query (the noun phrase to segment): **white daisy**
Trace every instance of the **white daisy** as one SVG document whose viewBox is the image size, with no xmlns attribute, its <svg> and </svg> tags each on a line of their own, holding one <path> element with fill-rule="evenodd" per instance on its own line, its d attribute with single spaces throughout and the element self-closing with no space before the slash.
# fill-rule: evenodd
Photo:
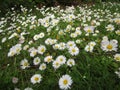
<svg viewBox="0 0 120 90">
<path fill-rule="evenodd" d="M 95 27 L 93 26 L 88 26 L 84 27 L 85 32 L 88 33 L 94 33 L 94 31 Z"/>
<path fill-rule="evenodd" d="M 53 62 L 53 60 L 52 56 L 47 56 L 44 58 L 44 62 L 50 63 L 52 60 Z"/>
<path fill-rule="evenodd" d="M 55 44 L 54 46 L 53 44 L 53 49 L 56 49 L 54 50 L 59 49 L 60 45 L 59 44 Z"/>
<path fill-rule="evenodd" d="M 67 65 L 71 67 L 75 65 L 75 63 L 74 59 L 70 59 L 67 61 Z"/>
<path fill-rule="evenodd" d="M 117 61 L 120 61 L 120 53 L 119 55 L 118 53 L 114 55 L 114 59 Z"/>
<path fill-rule="evenodd" d="M 42 38 L 46 35 L 42 32 L 38 35 L 40 39 L 41 38 Z"/>
<path fill-rule="evenodd" d="M 29 47 L 29 45 L 25 45 L 23 48 L 23 50 L 27 50 Z"/>
<path fill-rule="evenodd" d="M 111 24 L 110 24 L 106 27 L 107 31 L 113 31 L 115 29 L 113 25 Z"/>
<path fill-rule="evenodd" d="M 115 18 L 114 21 L 115 23 L 120 24 L 120 18 Z"/>
<path fill-rule="evenodd" d="M 43 54 L 46 50 L 46 47 L 44 45 L 40 45 L 38 48 L 38 52 L 39 54 Z"/>
<path fill-rule="evenodd" d="M 57 69 L 61 66 L 60 61 L 57 60 L 53 61 L 52 67 L 53 65 L 54 69 Z"/>
<path fill-rule="evenodd" d="M 13 48 L 10 48 L 8 55 L 10 57 L 15 55 L 16 53 L 17 55 L 21 53 L 20 52 L 22 49 L 22 45 L 21 44 L 17 44 L 14 46 L 11 47 Z"/>
<path fill-rule="evenodd" d="M 115 31 L 116 34 L 119 35 L 120 35 L 120 30 Z"/>
<path fill-rule="evenodd" d="M 85 50 L 85 51 L 89 52 L 93 52 L 94 47 L 89 45 L 86 45 Z"/>
<path fill-rule="evenodd" d="M 20 64 L 22 69 L 26 69 L 26 68 L 30 67 L 29 64 L 28 60 L 26 59 L 25 59 L 21 61 Z"/>
<path fill-rule="evenodd" d="M 63 75 L 59 80 L 59 85 L 60 89 L 62 89 L 66 90 L 72 88 L 69 86 L 71 86 L 73 82 L 70 76 L 66 74 L 67 75 Z"/>
<path fill-rule="evenodd" d="M 67 44 L 67 48 L 74 47 L 76 46 L 75 42 L 73 41 L 68 41 Z"/>
<path fill-rule="evenodd" d="M 75 33 L 71 33 L 70 36 L 72 38 L 76 38 L 77 36 L 77 34 Z"/>
<path fill-rule="evenodd" d="M 59 63 L 61 64 L 65 64 L 66 60 L 66 57 L 62 55 L 61 55 L 57 57 L 56 60 L 57 61 L 61 62 Z"/>
<path fill-rule="evenodd" d="M 106 40 L 102 40 L 101 44 L 101 48 L 105 51 L 117 51 L 118 47 L 117 49 L 118 43 L 118 41 L 116 40 L 109 40 L 111 41 Z"/>
<path fill-rule="evenodd" d="M 34 58 L 33 63 L 34 65 L 38 65 L 40 62 L 41 61 L 39 57 L 35 57 L 37 58 Z"/>
<path fill-rule="evenodd" d="M 42 79 L 42 78 L 41 74 L 36 74 L 32 76 L 31 79 L 31 83 L 36 84 L 36 83 L 40 83 Z"/>
<path fill-rule="evenodd" d="M 47 45 L 51 45 L 51 44 L 52 39 L 51 38 L 47 38 L 45 41 L 46 46 Z"/>
<path fill-rule="evenodd" d="M 89 43 L 89 45 L 94 47 L 96 44 L 96 42 L 92 41 Z"/>
<path fill-rule="evenodd" d="M 77 30 L 74 32 L 78 35 L 81 35 L 83 33 L 79 30 Z"/>
<path fill-rule="evenodd" d="M 71 47 L 69 48 L 69 52 L 72 56 L 76 55 L 75 56 L 79 54 L 79 48 L 77 47 Z"/>
<path fill-rule="evenodd" d="M 39 70 L 45 70 L 46 68 L 46 64 L 44 63 L 42 63 L 39 68 Z"/>
<path fill-rule="evenodd" d="M 39 39 L 39 36 L 37 35 L 36 34 L 33 38 L 35 41 Z"/>
<path fill-rule="evenodd" d="M 78 39 L 74 42 L 76 42 L 76 44 L 79 44 L 83 41 L 79 39 Z"/>
<path fill-rule="evenodd" d="M 64 50 L 66 48 L 66 44 L 64 42 L 60 42 L 62 43 L 59 43 L 59 48 L 60 50 Z"/>
<path fill-rule="evenodd" d="M 36 55 L 37 55 L 37 50 L 35 49 L 30 52 L 30 56 L 33 57 Z"/>
</svg>

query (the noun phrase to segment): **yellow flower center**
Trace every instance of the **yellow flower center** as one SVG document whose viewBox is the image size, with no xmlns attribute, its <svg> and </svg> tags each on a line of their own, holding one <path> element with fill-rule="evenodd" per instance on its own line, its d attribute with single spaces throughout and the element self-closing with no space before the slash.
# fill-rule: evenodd
<svg viewBox="0 0 120 90">
<path fill-rule="evenodd" d="M 72 52 L 75 52 L 77 50 L 73 49 L 72 48 Z"/>
<path fill-rule="evenodd" d="M 37 77 L 35 77 L 34 80 L 37 81 L 40 79 Z"/>
<path fill-rule="evenodd" d="M 34 55 L 36 55 L 36 52 L 33 52 Z"/>
<path fill-rule="evenodd" d="M 12 57 L 15 53 L 13 52 L 11 52 Z"/>
<path fill-rule="evenodd" d="M 74 63 L 70 62 L 71 65 Z"/>
<path fill-rule="evenodd" d="M 120 23 L 120 20 L 118 19 L 117 18 L 116 23 Z"/>
<path fill-rule="evenodd" d="M 43 48 L 42 47 L 41 52 L 44 52 L 46 50 Z"/>
<path fill-rule="evenodd" d="M 65 79 L 63 82 L 64 85 L 68 84 L 68 80 Z"/>
<path fill-rule="evenodd" d="M 114 59 L 119 60 L 120 60 L 120 57 L 117 57 Z"/>
<path fill-rule="evenodd" d="M 28 66 L 28 63 L 26 62 L 25 61 L 24 66 Z"/>
<path fill-rule="evenodd" d="M 90 33 L 91 33 L 91 29 L 88 29 L 87 32 Z"/>
<path fill-rule="evenodd" d="M 39 62 L 38 58 L 36 61 L 37 62 Z"/>
<path fill-rule="evenodd" d="M 73 44 L 69 44 L 69 46 L 73 46 Z"/>
<path fill-rule="evenodd" d="M 18 52 L 21 50 L 19 49 L 15 50 Z"/>
<path fill-rule="evenodd" d="M 109 44 L 107 47 L 108 50 L 109 48 L 109 50 L 113 48 L 113 46 Z"/>
<path fill-rule="evenodd" d="M 42 66 L 42 69 L 45 69 L 45 66 Z"/>
<path fill-rule="evenodd" d="M 56 66 L 60 65 L 58 64 L 60 63 L 56 62 Z"/>
<path fill-rule="evenodd" d="M 53 59 L 50 58 L 49 57 L 47 61 L 49 62 Z"/>
<path fill-rule="evenodd" d="M 112 30 L 112 27 L 109 27 L 108 30 Z"/>
<path fill-rule="evenodd" d="M 61 63 L 63 60 L 61 57 L 60 59 Z"/>
</svg>

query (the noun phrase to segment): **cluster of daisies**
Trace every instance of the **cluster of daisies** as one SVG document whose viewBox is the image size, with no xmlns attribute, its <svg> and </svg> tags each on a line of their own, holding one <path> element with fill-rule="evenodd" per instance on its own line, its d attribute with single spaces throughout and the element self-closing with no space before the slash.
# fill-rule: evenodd
<svg viewBox="0 0 120 90">
<path fill-rule="evenodd" d="M 96 53 L 97 48 L 103 52 L 116 52 L 116 54 L 112 55 L 113 60 L 120 61 L 120 50 L 119 46 L 120 42 L 118 37 L 120 36 L 120 14 L 118 13 L 117 12 L 117 8 L 115 13 L 112 13 L 109 9 L 105 9 L 104 5 L 108 6 L 104 2 L 103 9 L 96 9 L 94 10 L 90 9 L 91 7 L 84 6 L 84 7 L 77 6 L 77 10 L 74 6 L 68 7 L 65 8 L 67 9 L 61 9 L 60 6 L 47 8 L 43 7 L 41 9 L 37 8 L 36 7 L 36 11 L 41 15 L 37 16 L 33 14 L 32 15 L 32 10 L 33 9 L 29 10 L 21 6 L 21 10 L 23 14 L 16 14 L 15 12 L 11 13 L 13 14 L 7 13 L 8 17 L 6 18 L 1 18 L 0 23 L 0 32 L 3 36 L 4 37 L 0 38 L 2 44 L 6 45 L 7 41 L 14 41 L 14 45 L 7 50 L 7 54 L 8 58 L 15 57 L 21 57 L 22 55 L 23 60 L 20 60 L 20 68 L 23 70 L 29 69 L 34 66 L 36 66 L 37 70 L 43 71 L 46 72 L 46 70 L 51 64 L 51 70 L 56 71 L 62 67 L 64 65 L 66 65 L 66 68 L 71 68 L 78 64 L 76 60 L 78 55 L 79 56 L 83 51 L 90 53 Z M 59 88 L 64 90 L 72 88 L 71 87 L 73 83 L 74 85 L 74 81 L 71 76 L 65 73 L 65 74 L 60 77 L 59 78 L 58 82 Z M 31 75 L 30 81 L 33 85 L 37 83 L 42 83 L 43 75 L 40 73 L 36 73 L 33 75 Z M 6 24 L 10 19 L 11 21 L 10 25 L 6 28 Z M 120 72 L 118 71 L 116 73 L 120 78 Z M 31 90 L 33 89 L 28 87 L 24 90 Z M 25 52 L 27 56 L 23 56 L 24 52 Z M 106 21 L 106 26 L 101 23 L 105 23 Z M 114 34 L 114 38 L 110 37 Z M 1 50 L 3 49 L 1 45 Z M 14 8 L 11 9 L 14 11 Z"/>
</svg>

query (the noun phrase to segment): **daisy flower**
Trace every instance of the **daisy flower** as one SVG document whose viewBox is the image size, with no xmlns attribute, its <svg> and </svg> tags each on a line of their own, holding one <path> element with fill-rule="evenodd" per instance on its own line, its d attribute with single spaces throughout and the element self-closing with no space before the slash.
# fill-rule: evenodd
<svg viewBox="0 0 120 90">
<path fill-rule="evenodd" d="M 61 64 L 65 64 L 66 60 L 66 57 L 62 55 L 61 55 L 57 57 L 56 60 L 57 61 L 61 62 L 59 63 Z"/>
<path fill-rule="evenodd" d="M 67 48 L 74 47 L 76 46 L 75 42 L 73 41 L 68 41 L 67 44 Z"/>
<path fill-rule="evenodd" d="M 110 24 L 106 27 L 107 31 L 113 31 L 115 29 L 113 25 L 111 24 Z"/>
<path fill-rule="evenodd" d="M 25 45 L 23 48 L 23 50 L 27 50 L 29 47 L 29 45 Z"/>
<path fill-rule="evenodd" d="M 61 66 L 60 61 L 57 60 L 53 61 L 52 67 L 53 65 L 54 69 L 57 69 Z"/>
<path fill-rule="evenodd" d="M 17 44 L 14 46 L 11 47 L 13 48 L 10 48 L 8 55 L 10 57 L 15 55 L 16 53 L 17 55 L 21 53 L 20 52 L 22 49 L 22 45 L 21 44 Z"/>
<path fill-rule="evenodd" d="M 59 43 L 59 48 L 60 50 L 64 50 L 66 48 L 66 44 L 64 42 L 60 42 L 62 43 Z"/>
<path fill-rule="evenodd" d="M 53 44 L 53 49 L 56 49 L 54 50 L 59 49 L 60 45 L 59 44 L 55 44 L 54 46 Z"/>
<path fill-rule="evenodd" d="M 120 54 L 116 54 L 115 53 L 114 58 L 116 61 L 120 61 Z"/>
<path fill-rule="evenodd" d="M 79 30 L 77 30 L 74 32 L 78 35 L 81 35 L 83 33 Z"/>
<path fill-rule="evenodd" d="M 119 35 L 120 35 L 120 30 L 115 31 L 116 34 Z"/>
<path fill-rule="evenodd" d="M 77 47 L 71 47 L 69 48 L 69 52 L 72 56 L 76 55 L 75 56 L 79 54 L 79 48 Z"/>
<path fill-rule="evenodd" d="M 93 46 L 88 45 L 85 47 L 85 51 L 89 52 L 93 52 L 93 48 L 94 50 Z"/>
<path fill-rule="evenodd" d="M 46 50 L 46 47 L 44 45 L 40 45 L 38 48 L 38 52 L 39 54 L 43 54 Z"/>
<path fill-rule="evenodd" d="M 21 61 L 20 64 L 22 69 L 24 69 L 30 67 L 29 64 L 28 60 L 26 59 L 25 59 Z"/>
<path fill-rule="evenodd" d="M 94 31 L 95 27 L 93 26 L 85 26 L 84 29 L 86 33 L 94 33 Z"/>
<path fill-rule="evenodd" d="M 48 56 L 44 58 L 44 62 L 50 63 L 52 60 L 53 62 L 53 60 L 52 56 Z"/>
<path fill-rule="evenodd" d="M 118 47 L 117 49 L 118 43 L 118 41 L 116 40 L 109 40 L 111 41 L 107 40 L 102 40 L 101 45 L 101 49 L 102 47 L 103 51 L 117 51 Z"/>
<path fill-rule="evenodd" d="M 66 90 L 72 88 L 69 86 L 71 86 L 73 82 L 70 76 L 66 74 L 67 75 L 63 75 L 59 80 L 59 85 L 60 89 L 62 89 Z"/>
<path fill-rule="evenodd" d="M 35 41 L 39 39 L 39 35 L 35 35 L 33 38 Z"/>
<path fill-rule="evenodd" d="M 76 42 L 76 44 L 79 44 L 83 41 L 79 39 L 78 39 L 74 42 Z"/>
<path fill-rule="evenodd" d="M 67 61 L 67 65 L 71 67 L 75 65 L 75 63 L 74 59 L 70 59 Z"/>
<path fill-rule="evenodd" d="M 70 36 L 72 38 L 76 38 L 77 36 L 77 34 L 75 33 L 71 33 Z"/>
<path fill-rule="evenodd" d="M 42 31 L 38 36 L 39 38 L 43 38 L 45 35 Z"/>
<path fill-rule="evenodd" d="M 38 65 L 40 62 L 41 61 L 39 57 L 35 57 L 37 58 L 34 58 L 33 63 L 34 65 Z"/>
<path fill-rule="evenodd" d="M 39 70 L 45 70 L 46 68 L 46 64 L 44 63 L 42 63 L 39 68 Z"/>
<path fill-rule="evenodd" d="M 115 23 L 120 24 L 120 18 L 115 18 L 114 21 Z"/>
<path fill-rule="evenodd" d="M 35 49 L 30 52 L 30 56 L 33 57 L 36 55 L 37 55 L 37 50 Z"/>
<path fill-rule="evenodd" d="M 51 38 L 47 38 L 45 41 L 46 46 L 47 45 L 51 45 L 51 44 L 52 39 Z"/>
<path fill-rule="evenodd" d="M 36 83 L 40 83 L 42 79 L 42 78 L 41 74 L 36 74 L 32 76 L 31 79 L 31 83 L 36 84 Z"/>
<path fill-rule="evenodd" d="M 94 47 L 96 44 L 96 42 L 92 41 L 89 43 L 89 45 Z"/>
</svg>

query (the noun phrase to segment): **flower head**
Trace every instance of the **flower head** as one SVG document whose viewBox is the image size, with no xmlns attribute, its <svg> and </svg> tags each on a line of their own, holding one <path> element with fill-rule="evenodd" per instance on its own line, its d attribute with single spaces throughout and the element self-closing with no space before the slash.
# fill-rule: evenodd
<svg viewBox="0 0 120 90">
<path fill-rule="evenodd" d="M 42 78 L 41 74 L 36 74 L 32 76 L 31 79 L 31 83 L 36 84 L 36 83 L 40 83 L 42 79 Z"/>
<path fill-rule="evenodd" d="M 111 41 L 107 40 L 102 40 L 101 44 L 101 48 L 105 51 L 117 51 L 118 47 L 117 49 L 118 43 L 118 41 L 116 40 L 109 40 Z"/>
<path fill-rule="evenodd" d="M 114 55 L 114 59 L 117 61 L 120 61 L 120 53 L 119 55 L 118 53 Z"/>
<path fill-rule="evenodd" d="M 94 33 L 94 31 L 95 27 L 93 26 L 88 26 L 84 27 L 85 32 L 90 33 Z"/>
<path fill-rule="evenodd" d="M 40 59 L 41 58 L 38 57 L 34 58 L 33 63 L 34 65 L 38 65 L 40 63 Z"/>
<path fill-rule="evenodd" d="M 69 48 L 69 52 L 72 56 L 76 55 L 75 56 L 79 54 L 79 48 L 77 47 L 71 47 Z"/>
<path fill-rule="evenodd" d="M 28 60 L 26 59 L 25 59 L 21 61 L 20 64 L 22 69 L 24 69 L 30 67 L 29 64 Z"/>
<path fill-rule="evenodd" d="M 65 89 L 63 90 L 70 89 L 70 85 L 71 86 L 73 82 L 70 76 L 66 74 L 67 75 L 63 75 L 59 80 L 59 85 L 60 89 Z"/>
</svg>

